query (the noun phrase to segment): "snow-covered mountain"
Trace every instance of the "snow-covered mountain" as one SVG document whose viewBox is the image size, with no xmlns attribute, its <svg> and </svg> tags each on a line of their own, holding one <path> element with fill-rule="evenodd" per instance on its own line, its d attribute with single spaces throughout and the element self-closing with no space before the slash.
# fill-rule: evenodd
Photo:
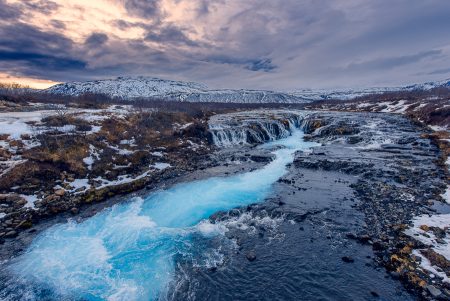
<svg viewBox="0 0 450 301">
<path fill-rule="evenodd" d="M 75 96 L 87 93 L 92 93 L 105 94 L 113 97 L 124 98 L 155 97 L 164 96 L 173 93 L 189 93 L 201 91 L 208 89 L 205 85 L 192 82 L 185 82 L 161 79 L 150 77 L 119 77 L 115 79 L 110 79 L 80 82 L 69 82 L 55 85 L 45 90 L 46 92 L 54 94 L 59 94 Z"/>
<path fill-rule="evenodd" d="M 372 88 L 350 89 L 321 90 L 304 89 L 289 93 L 303 99 L 313 101 L 329 99 L 334 99 L 347 100 L 367 95 L 374 94 L 379 94 L 387 92 L 405 91 L 426 90 L 430 90 L 434 88 L 443 87 L 450 88 L 450 79 L 441 81 L 429 82 L 405 86 L 395 87 L 378 87 Z"/>
<path fill-rule="evenodd" d="M 146 77 L 121 77 L 114 79 L 101 80 L 82 82 L 73 82 L 58 84 L 47 89 L 43 92 L 54 94 L 77 96 L 86 93 L 94 93 L 105 94 L 111 97 L 116 97 L 125 99 L 146 98 L 158 98 L 172 100 L 191 102 L 222 102 L 229 103 L 233 102 L 242 103 L 288 103 L 303 102 L 305 101 L 293 95 L 279 92 L 254 90 L 210 90 L 206 85 L 190 82 L 177 81 Z"/>
<path fill-rule="evenodd" d="M 450 79 L 448 79 L 441 81 L 429 82 L 407 86 L 402 89 L 410 91 L 415 90 L 430 90 L 434 88 L 443 87 L 450 88 Z"/>
<path fill-rule="evenodd" d="M 156 98 L 168 100 L 191 102 L 212 102 L 235 103 L 301 103 L 327 99 L 340 99 L 345 100 L 370 94 L 375 94 L 393 91 L 402 91 L 427 90 L 438 87 L 450 87 L 450 80 L 412 85 L 403 87 L 378 88 L 327 90 L 300 90 L 292 92 L 282 92 L 258 90 L 235 90 L 229 89 L 213 90 L 202 84 L 192 82 L 188 82 L 168 80 L 150 77 L 119 77 L 115 79 L 100 80 L 81 82 L 73 82 L 58 84 L 47 89 L 43 92 L 53 94 L 77 96 L 86 93 L 92 93 L 105 94 L 109 96 L 126 99 L 147 98 Z"/>
</svg>

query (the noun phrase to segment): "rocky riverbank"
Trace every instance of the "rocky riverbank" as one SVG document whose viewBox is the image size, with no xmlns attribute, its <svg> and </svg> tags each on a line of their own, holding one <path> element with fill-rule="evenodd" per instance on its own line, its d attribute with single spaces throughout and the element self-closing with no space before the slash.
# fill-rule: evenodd
<svg viewBox="0 0 450 301">
<path fill-rule="evenodd" d="M 271 295 L 293 298 L 300 292 L 311 300 L 319 300 L 323 298 L 382 298 L 392 300 L 424 299 L 429 300 L 450 298 L 447 276 L 449 259 L 436 252 L 432 245 L 426 245 L 407 231 L 415 227 L 413 220 L 418 216 L 435 216 L 437 207 L 449 209 L 443 197 L 446 188 L 447 170 L 440 162 L 441 151 L 432 140 L 428 139 L 431 130 L 402 117 L 390 114 L 314 112 L 302 112 L 307 116 L 301 123 L 307 135 L 306 139 L 322 144 L 311 152 L 298 153 L 287 175 L 277 183 L 274 195 L 264 203 L 241 210 L 219 214 L 212 217 L 211 222 L 227 225 L 229 231 L 226 236 L 238 244 L 238 252 L 229 254 L 227 261 L 211 270 L 193 270 L 183 265 L 182 274 L 196 284 L 189 284 L 179 280 L 184 286 L 174 299 L 182 299 L 193 293 L 208 298 L 216 296 L 215 290 L 224 293 L 218 286 L 236 286 L 236 277 L 248 284 L 241 291 L 258 291 L 264 289 L 259 285 L 245 280 L 236 266 L 242 266 L 249 275 L 261 282 L 274 281 L 275 274 L 264 269 L 276 264 L 278 270 L 287 273 L 275 282 L 280 289 L 272 287 Z M 422 229 L 427 230 L 441 238 L 441 246 L 446 247 L 447 226 L 434 227 L 423 225 Z M 350 282 L 350 286 L 334 278 L 319 279 L 314 276 L 330 274 Z M 400 280 L 411 295 L 394 285 Z M 318 286 L 324 289 L 318 295 L 312 293 Z M 311 266 L 304 267 L 303 261 L 311 262 Z M 286 285 L 290 285 L 291 295 L 286 292 Z M 304 278 L 310 279 L 313 283 L 304 283 Z M 387 273 L 377 271 L 381 266 Z M 297 279 L 300 286 L 289 279 Z M 328 290 L 332 290 L 331 295 L 323 292 Z M 282 239 L 277 243 L 273 243 L 274 239 Z M 299 241 L 299 245 L 290 242 Z M 200 290 L 196 287 L 208 288 Z"/>
<path fill-rule="evenodd" d="M 110 106 L 89 109 L 56 105 L 14 107 L 15 111 L 8 110 L 0 114 L 0 173 L 0 245 L 6 239 L 15 238 L 21 231 L 28 231 L 41 220 L 65 212 L 76 215 L 83 205 L 103 201 L 115 195 L 123 195 L 187 172 L 202 168 L 206 158 L 211 151 L 211 140 L 208 135 L 207 124 L 208 116 L 202 112 L 194 113 L 166 112 L 138 109 L 132 107 Z"/>
</svg>

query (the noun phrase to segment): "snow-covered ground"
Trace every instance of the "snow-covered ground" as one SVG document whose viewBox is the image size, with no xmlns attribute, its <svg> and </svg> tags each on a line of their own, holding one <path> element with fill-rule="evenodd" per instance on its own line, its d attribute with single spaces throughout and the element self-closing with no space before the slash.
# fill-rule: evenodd
<svg viewBox="0 0 450 301">
<path fill-rule="evenodd" d="M 112 116 L 122 118 L 131 111 L 131 106 L 122 106 L 112 105 L 105 109 L 66 109 L 60 106 L 55 106 L 55 110 L 38 110 L 18 112 L 4 112 L 0 113 L 0 137 L 3 137 L 0 141 L 0 150 L 4 149 L 13 155 L 9 158 L 4 158 L 0 162 L 0 176 L 4 175 L 17 165 L 25 162 L 20 153 L 20 148 L 27 149 L 40 145 L 35 135 L 48 131 L 58 131 L 62 133 L 67 133 L 75 131 L 75 126 L 70 124 L 59 127 L 45 127 L 42 122 L 43 119 L 50 116 L 60 114 L 66 114 L 89 121 L 92 127 L 92 130 L 86 132 L 87 135 L 99 132 L 102 127 L 97 123 Z M 83 160 L 86 165 L 91 166 L 94 159 L 98 159 L 98 155 L 90 148 L 90 156 Z M 121 154 L 128 154 L 133 152 L 124 149 L 116 149 Z M 25 145 L 22 147 L 17 147 L 18 143 Z M 38 103 L 33 106 L 39 108 Z"/>
<path fill-rule="evenodd" d="M 450 226 L 450 214 L 439 214 L 437 215 L 421 215 L 413 219 L 413 226 L 405 231 L 406 234 L 430 247 L 433 251 L 445 257 L 445 259 L 450 260 L 450 238 L 448 238 Z M 444 272 L 439 267 L 433 266 L 431 262 L 418 250 L 414 250 L 413 254 L 421 258 L 421 267 L 436 276 L 443 278 L 444 281 L 450 283 L 450 280 Z M 435 233 L 431 228 L 433 227 L 438 228 L 447 233 L 447 236 L 443 238 L 436 237 Z"/>
</svg>

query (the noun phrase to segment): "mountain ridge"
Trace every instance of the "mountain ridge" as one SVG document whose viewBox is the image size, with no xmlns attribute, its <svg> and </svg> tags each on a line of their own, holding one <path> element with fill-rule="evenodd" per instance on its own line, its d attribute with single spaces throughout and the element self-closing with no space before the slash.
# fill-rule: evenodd
<svg viewBox="0 0 450 301">
<path fill-rule="evenodd" d="M 445 87 L 450 88 L 450 79 L 441 81 L 429 82 L 398 87 L 386 87 L 354 89 L 345 89 L 323 90 L 303 89 L 291 92 L 282 92 L 267 90 L 237 89 L 209 89 L 206 85 L 194 82 L 170 80 L 153 77 L 148 77 L 140 76 L 138 77 L 119 77 L 112 79 L 97 80 L 81 82 L 72 82 L 57 84 L 42 91 L 49 94 L 76 96 L 86 93 L 91 93 L 104 94 L 114 98 L 128 99 L 149 98 L 157 98 L 167 100 L 190 102 L 257 103 L 302 103 L 328 99 L 339 99 L 346 100 L 371 94 L 378 94 L 388 92 L 423 90 L 428 90 L 439 87 Z"/>
</svg>

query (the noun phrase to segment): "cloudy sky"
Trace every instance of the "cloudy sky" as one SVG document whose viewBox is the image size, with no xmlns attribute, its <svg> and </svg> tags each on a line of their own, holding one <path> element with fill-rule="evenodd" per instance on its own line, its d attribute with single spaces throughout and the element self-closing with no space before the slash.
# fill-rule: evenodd
<svg viewBox="0 0 450 301">
<path fill-rule="evenodd" d="M 55 82 L 74 81 L 141 75 L 201 82 L 213 88 L 245 88 L 287 90 L 310 88 L 389 86 L 450 78 L 450 0 L 193 0 L 54 0 L 0 0 L 0 81 L 19 81 L 37 87 L 45 87 Z"/>
</svg>

